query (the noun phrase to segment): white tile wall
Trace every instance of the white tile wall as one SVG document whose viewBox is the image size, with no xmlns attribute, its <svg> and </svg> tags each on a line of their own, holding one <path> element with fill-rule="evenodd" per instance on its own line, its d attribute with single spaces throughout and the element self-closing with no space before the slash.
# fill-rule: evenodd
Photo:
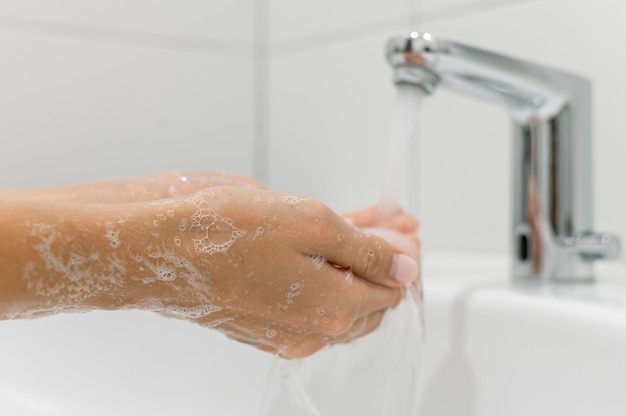
<svg viewBox="0 0 626 416">
<path fill-rule="evenodd" d="M 478 12 L 490 10 L 496 10 L 524 3 L 529 3 L 545 0 L 411 0 L 413 12 L 417 15 L 415 20 L 419 23 L 446 20 L 450 18 L 475 14 Z"/>
<path fill-rule="evenodd" d="M 381 166 L 380 152 L 386 147 L 382 141 L 386 138 L 394 90 L 390 87 L 391 75 L 382 57 L 381 47 L 372 49 L 371 45 L 381 45 L 389 34 L 383 34 L 340 45 L 334 45 L 300 54 L 272 60 L 271 70 L 270 173 L 271 185 L 280 189 L 308 194 L 324 201 L 336 209 L 345 210 L 376 202 L 380 188 Z"/>
<path fill-rule="evenodd" d="M 233 171 L 253 174 L 254 67 L 252 53 L 225 54 L 218 48 L 186 48 L 185 40 L 175 47 L 160 44 L 162 37 L 149 46 L 142 46 L 121 36 L 116 42 L 83 36 L 81 31 L 66 32 L 61 36 L 56 32 L 34 31 L 27 20 L 11 31 L 0 24 L 0 137 L 3 145 L 0 154 L 0 187 L 48 186 L 117 176 L 146 174 L 171 169 L 195 169 Z M 52 2 L 65 7 L 66 15 L 42 1 L 41 16 L 50 11 L 47 17 L 93 23 L 83 14 L 115 3 L 91 2 L 93 10 L 76 2 Z M 172 4 L 162 1 L 155 4 L 161 19 L 168 22 L 168 11 L 172 10 L 170 23 L 184 27 L 182 13 Z M 0 11 L 5 14 L 12 5 L 14 11 L 35 12 L 15 2 L 0 2 Z M 139 16 L 142 9 L 149 8 L 147 2 L 135 2 L 129 5 L 129 15 Z M 120 17 L 125 9 L 120 2 L 115 13 L 97 18 Z M 249 17 L 250 1 L 240 17 Z M 128 26 L 143 27 L 127 19 Z"/>
<path fill-rule="evenodd" d="M 271 41 L 277 43 L 315 36 L 326 35 L 330 32 L 332 37 L 342 37 L 346 31 L 352 30 L 356 27 L 364 25 L 370 26 L 374 23 L 380 21 L 404 22 L 408 17 L 409 7 L 412 0 L 394 0 L 380 1 L 344 0 L 340 1 L 328 0 L 297 2 L 286 0 L 270 0 Z"/>
</svg>

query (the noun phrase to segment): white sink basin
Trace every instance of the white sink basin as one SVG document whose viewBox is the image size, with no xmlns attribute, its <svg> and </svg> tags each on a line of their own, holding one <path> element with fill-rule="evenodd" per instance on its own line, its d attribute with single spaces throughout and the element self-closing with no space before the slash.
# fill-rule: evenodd
<svg viewBox="0 0 626 416">
<path fill-rule="evenodd" d="M 427 340 L 423 353 L 420 398 L 420 416 L 479 415 L 483 416 L 626 415 L 626 399 L 624 377 L 626 373 L 626 268 L 614 264 L 598 270 L 599 280 L 592 285 L 534 285 L 516 286 L 502 276 L 506 275 L 506 264 L 502 261 L 478 259 L 463 261 L 456 255 L 454 263 L 445 257 L 431 257 L 427 270 L 426 302 Z"/>
<path fill-rule="evenodd" d="M 622 379 L 626 372 L 626 266 L 614 264 L 597 270 L 601 277 L 595 285 L 539 286 L 514 287 L 509 281 L 505 262 L 500 259 L 426 255 L 424 267 L 426 304 L 426 343 L 422 353 L 419 398 L 420 416 L 619 415 L 626 415 L 626 384 Z M 228 339 L 218 333 L 193 325 L 140 312 L 121 312 L 58 316 L 32 321 L 0 322 L 0 415 L 116 415 L 149 416 L 166 415 L 257 415 L 260 408 L 268 369 L 273 357 Z"/>
</svg>

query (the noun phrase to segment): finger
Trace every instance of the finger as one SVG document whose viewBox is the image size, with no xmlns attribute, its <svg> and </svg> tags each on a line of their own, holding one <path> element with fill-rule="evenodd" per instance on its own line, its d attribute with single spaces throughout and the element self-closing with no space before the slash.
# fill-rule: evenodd
<svg viewBox="0 0 626 416">
<path fill-rule="evenodd" d="M 324 299 L 320 302 L 321 298 L 315 296 L 312 301 L 308 299 L 302 299 L 305 303 L 299 304 L 310 311 L 307 321 L 309 327 L 316 331 L 329 335 L 333 337 L 348 331 L 353 327 L 355 322 L 373 313 L 395 307 L 400 303 L 406 292 L 406 286 L 390 287 L 374 283 L 354 275 L 351 270 L 343 270 L 326 263 L 319 272 L 324 274 L 314 280 L 323 281 L 319 286 L 312 288 L 315 292 L 324 292 Z M 290 322 L 294 325 L 302 325 L 302 318 L 292 321 L 290 317 L 284 317 L 286 322 Z"/>
<path fill-rule="evenodd" d="M 206 185 L 214 186 L 219 185 L 223 185 L 236 186 L 253 189 L 266 189 L 266 186 L 257 180 L 248 176 L 231 174 L 224 174 L 218 173 L 204 172 L 203 174 Z"/>
<path fill-rule="evenodd" d="M 410 215 L 405 213 L 399 213 L 399 214 L 387 219 L 387 220 L 381 222 L 378 226 L 380 227 L 392 229 L 404 233 L 416 233 L 419 227 L 419 223 L 417 219 Z"/>
<path fill-rule="evenodd" d="M 375 331 L 380 325 L 387 310 L 382 310 L 363 317 L 357 321 L 355 323 L 351 329 L 344 334 L 336 337 L 330 341 L 331 344 L 348 343 L 356 339 L 361 338 Z"/>
<path fill-rule="evenodd" d="M 366 233 L 375 235 L 382 238 L 393 246 L 394 250 L 408 255 L 417 261 L 419 258 L 419 250 L 420 244 L 415 243 L 418 241 L 417 236 L 410 234 L 408 235 L 395 230 L 384 228 L 365 228 L 361 229 Z"/>
<path fill-rule="evenodd" d="M 313 338 L 313 334 L 320 338 L 319 333 L 308 329 L 282 322 L 274 322 L 270 323 L 265 319 L 253 318 L 247 318 L 245 323 L 233 324 L 230 322 L 217 328 L 220 332 L 224 333 L 227 337 L 235 341 L 249 345 L 259 350 L 282 356 L 289 358 L 285 352 L 293 345 Z M 209 324 L 200 322 L 200 325 L 214 328 Z"/>
<path fill-rule="evenodd" d="M 358 227 L 369 227 L 377 225 L 379 222 L 387 220 L 397 215 L 402 212 L 401 208 L 396 205 L 383 208 L 378 205 L 373 205 L 360 210 L 346 213 L 341 216 L 350 223 Z"/>
<path fill-rule="evenodd" d="M 312 355 L 326 347 L 337 344 L 343 344 L 351 342 L 366 335 L 371 333 L 379 327 L 381 323 L 386 311 L 383 310 L 364 317 L 356 321 L 352 327 L 348 331 L 336 336 L 330 336 L 323 334 L 312 334 L 306 338 L 298 341 L 282 349 L 279 353 L 283 358 L 294 359 L 307 357 Z"/>
<path fill-rule="evenodd" d="M 417 261 L 407 254 L 401 252 L 385 239 L 375 235 L 365 233 L 343 221 L 337 225 L 342 239 L 329 239 L 323 248 L 324 254 L 329 262 L 350 270 L 356 275 L 372 282 L 392 287 L 404 286 L 417 278 L 419 270 Z"/>
<path fill-rule="evenodd" d="M 355 321 L 372 314 L 376 312 L 396 307 L 403 298 L 405 291 L 404 287 L 393 288 L 373 283 L 367 280 L 355 278 L 353 282 L 354 290 L 360 294 L 360 306 Z"/>
<path fill-rule="evenodd" d="M 317 333 L 318 334 L 312 334 L 308 336 L 282 348 L 278 353 L 282 358 L 289 359 L 296 359 L 308 357 L 316 353 L 329 345 L 331 337 L 326 335 Z"/>
<path fill-rule="evenodd" d="M 415 248 L 416 246 L 418 250 L 418 253 L 421 249 L 421 240 L 417 235 L 410 233 L 408 233 L 403 234 L 403 236 L 414 244 Z"/>
<path fill-rule="evenodd" d="M 369 207 L 355 211 L 346 212 L 341 215 L 342 218 L 351 224 L 358 227 L 363 227 L 372 226 L 374 221 L 374 217 L 372 213 L 372 207 Z"/>
<path fill-rule="evenodd" d="M 384 208 L 378 205 L 361 210 L 347 213 L 342 216 L 345 220 L 354 225 L 361 228 L 366 227 L 376 227 L 392 229 L 404 233 L 416 233 L 419 227 L 419 222 L 417 219 L 403 211 L 399 206 L 393 206 Z"/>
<path fill-rule="evenodd" d="M 344 333 L 350 329 L 358 319 L 378 311 L 395 307 L 402 299 L 406 290 L 404 286 L 396 287 L 390 287 L 374 283 L 364 279 L 354 276 L 351 270 L 340 269 L 326 262 L 308 282 L 302 296 L 292 306 L 298 310 L 298 314 L 287 314 L 280 316 L 280 320 L 296 327 L 304 325 L 312 331 L 334 336 Z"/>
</svg>

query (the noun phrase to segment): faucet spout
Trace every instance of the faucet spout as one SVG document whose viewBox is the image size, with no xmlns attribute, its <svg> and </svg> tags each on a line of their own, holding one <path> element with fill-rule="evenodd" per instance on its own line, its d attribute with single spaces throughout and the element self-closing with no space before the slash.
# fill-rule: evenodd
<svg viewBox="0 0 626 416">
<path fill-rule="evenodd" d="M 520 279 L 548 279 L 562 281 L 588 281 L 593 279 L 592 260 L 616 256 L 619 251 L 619 239 L 609 234 L 592 232 L 592 119 L 591 104 L 592 90 L 590 81 L 577 75 L 459 43 L 436 38 L 433 34 L 412 32 L 408 35 L 391 38 L 387 45 L 387 60 L 394 70 L 394 80 L 396 84 L 408 83 L 420 87 L 430 95 L 440 86 L 469 96 L 503 105 L 508 109 L 513 125 L 513 205 L 511 232 L 512 272 L 514 277 Z"/>
</svg>

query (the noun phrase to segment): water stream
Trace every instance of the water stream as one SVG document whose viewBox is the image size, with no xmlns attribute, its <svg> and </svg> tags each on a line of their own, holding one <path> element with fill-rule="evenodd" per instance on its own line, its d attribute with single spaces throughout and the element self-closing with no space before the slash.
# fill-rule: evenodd
<svg viewBox="0 0 626 416">
<path fill-rule="evenodd" d="M 387 312 L 379 328 L 371 334 L 347 344 L 339 344 L 325 349 L 303 360 L 286 360 L 277 358 L 269 375 L 261 416 L 343 416 L 347 415 L 374 416 L 386 415 L 403 416 L 415 416 L 417 411 L 417 393 L 423 335 L 423 308 L 420 288 L 412 287 L 398 307 Z M 418 156 L 410 153 L 415 150 L 415 135 L 423 93 L 417 87 L 402 85 L 398 87 L 389 136 L 383 141 L 387 154 L 383 162 L 383 187 L 379 205 L 379 214 L 383 219 L 399 206 L 406 207 L 410 196 L 409 184 L 416 184 L 409 162 Z"/>
<path fill-rule="evenodd" d="M 381 215 L 388 215 L 388 210 L 400 206 L 414 210 L 419 208 L 419 194 L 418 190 L 419 178 L 419 167 L 410 165 L 410 161 L 416 160 L 419 153 L 419 136 L 416 132 L 419 126 L 421 106 L 425 93 L 422 89 L 411 85 L 398 85 L 394 104 L 394 108 L 387 140 L 384 146 L 386 157 L 384 164 L 383 179 L 380 203 Z"/>
</svg>

